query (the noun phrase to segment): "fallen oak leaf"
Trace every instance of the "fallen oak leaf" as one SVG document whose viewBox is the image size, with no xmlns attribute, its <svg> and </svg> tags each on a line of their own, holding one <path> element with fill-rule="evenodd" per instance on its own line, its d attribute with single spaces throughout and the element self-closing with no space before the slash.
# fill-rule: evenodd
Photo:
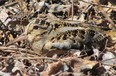
<svg viewBox="0 0 116 76">
<path fill-rule="evenodd" d="M 59 61 L 57 62 L 56 62 L 48 64 L 48 68 L 46 70 L 47 74 L 50 75 L 55 74 L 60 71 L 63 66 L 63 63 Z"/>
<path fill-rule="evenodd" d="M 68 58 L 63 58 L 62 61 L 63 61 L 73 68 L 73 71 L 76 72 L 80 72 L 81 70 L 88 69 L 92 69 L 94 65 L 95 65 L 99 62 L 93 61 L 91 61 L 86 59 L 82 59 L 75 57 L 66 57 Z"/>
</svg>

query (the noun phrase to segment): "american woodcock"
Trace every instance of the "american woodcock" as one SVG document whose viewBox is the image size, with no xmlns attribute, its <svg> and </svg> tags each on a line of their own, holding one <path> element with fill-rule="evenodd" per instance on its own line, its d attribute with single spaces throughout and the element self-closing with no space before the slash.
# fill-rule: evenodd
<svg viewBox="0 0 116 76">
<path fill-rule="evenodd" d="M 82 41 L 82 37 L 77 36 L 79 35 L 80 32 L 80 36 L 82 32 L 83 33 L 84 35 L 83 30 L 86 28 L 79 27 L 79 24 L 74 25 L 76 24 L 67 23 L 67 24 L 64 22 L 65 23 L 61 22 L 58 21 L 56 23 L 55 21 L 51 23 L 43 21 L 43 22 L 41 21 L 40 23 L 36 23 L 36 21 L 39 22 L 36 19 L 35 23 L 37 24 L 34 24 L 30 25 L 27 32 L 28 34 L 28 39 L 31 45 L 31 47 L 35 52 L 40 54 L 41 53 L 43 52 L 44 54 L 46 50 L 47 53 L 49 49 L 49 51 L 58 49 L 62 50 L 61 49 L 67 50 L 65 49 L 71 49 L 72 47 L 72 45 L 77 45 L 78 43 L 76 42 L 81 41 Z M 76 38 L 79 41 L 75 41 Z M 81 33 L 81 29 L 82 31 Z"/>
<path fill-rule="evenodd" d="M 43 54 L 50 55 L 48 54 L 52 55 L 53 53 L 57 53 L 56 54 L 60 52 L 59 50 L 65 50 L 64 52 L 66 52 L 66 50 L 72 49 L 80 49 L 83 45 L 87 45 L 87 47 L 89 43 L 91 48 L 92 47 L 94 46 L 93 43 L 94 45 L 95 43 L 95 47 L 101 47 L 102 46 L 98 43 L 105 40 L 103 39 L 106 39 L 106 31 L 104 34 L 103 31 L 99 28 L 97 28 L 93 26 L 92 27 L 84 26 L 83 24 L 75 22 L 74 23 L 62 21 L 57 21 L 57 20 L 50 22 L 45 21 L 47 20 L 38 20 L 40 19 L 36 20 L 32 21 L 33 22 L 29 24 L 27 28 L 27 34 L 28 40 L 33 51 L 38 54 L 41 55 Z M 96 45 L 97 43 L 97 46 Z M 58 51 L 55 51 L 56 50 Z"/>
<path fill-rule="evenodd" d="M 58 21 L 56 20 L 51 22 L 47 22 L 44 20 L 38 21 L 40 20 L 35 20 L 35 24 L 30 25 L 28 29 L 28 39 L 30 43 L 31 47 L 35 52 L 39 54 L 49 52 L 53 50 L 65 50 L 74 49 L 78 49 L 84 45 L 87 45 L 89 43 L 97 43 L 103 40 L 106 36 L 103 34 L 97 31 L 98 30 L 94 31 L 93 29 L 86 27 L 83 25 L 82 24 L 73 22 L 74 23 L 63 21 Z M 90 46 L 92 46 L 91 44 Z"/>
</svg>

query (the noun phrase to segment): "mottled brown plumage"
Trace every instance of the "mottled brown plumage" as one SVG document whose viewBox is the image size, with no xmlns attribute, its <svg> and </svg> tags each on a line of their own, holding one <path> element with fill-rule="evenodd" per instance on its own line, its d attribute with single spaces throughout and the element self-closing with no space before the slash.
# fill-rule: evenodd
<svg viewBox="0 0 116 76">
<path fill-rule="evenodd" d="M 104 34 L 98 32 L 99 29 L 100 31 L 100 29 L 93 26 L 89 27 L 85 26 L 82 26 L 84 25 L 76 22 L 77 23 L 72 22 L 74 23 L 63 21 L 65 22 L 61 21 L 56 21 L 58 20 L 52 22 L 48 22 L 40 23 L 38 25 L 38 23 L 30 25 L 30 27 L 28 29 L 28 39 L 30 43 L 31 47 L 36 53 L 40 54 L 45 53 L 49 51 L 56 50 L 67 50 L 75 48 L 73 49 L 79 49 L 80 45 L 80 43 L 83 44 L 90 42 L 92 42 L 96 43 L 102 40 L 106 37 Z M 96 29 L 98 30 L 93 30 L 93 28 Z"/>
</svg>

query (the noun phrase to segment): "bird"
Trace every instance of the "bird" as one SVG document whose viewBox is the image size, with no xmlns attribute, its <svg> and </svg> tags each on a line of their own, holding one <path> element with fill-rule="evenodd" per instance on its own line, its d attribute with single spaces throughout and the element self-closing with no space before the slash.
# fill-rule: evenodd
<svg viewBox="0 0 116 76">
<path fill-rule="evenodd" d="M 86 28 L 81 28 L 80 26 L 80 28 L 75 26 L 75 27 L 70 26 L 72 25 L 67 25 L 66 27 L 66 25 L 51 23 L 53 25 L 47 24 L 49 25 L 34 24 L 30 25 L 30 28 L 29 26 L 27 34 L 28 36 L 28 40 L 31 46 L 32 50 L 38 54 L 47 54 L 47 55 L 51 54 L 51 51 L 52 51 L 53 54 L 53 52 L 56 53 L 56 51 L 53 51 L 51 50 L 68 50 L 72 48 L 70 47 L 74 47 L 71 45 L 76 45 L 76 44 L 78 45 L 78 43 L 76 43 L 76 41 L 74 43 L 74 39 L 78 39 L 79 41 L 79 38 L 81 42 L 82 40 L 78 35 L 74 34 L 72 35 L 73 32 L 77 33 L 79 29 L 80 30 L 84 30 Z M 60 53 L 65 52 L 67 51 L 63 51 Z M 58 23 L 57 21 L 56 23 Z"/>
<path fill-rule="evenodd" d="M 99 31 L 94 30 L 89 27 L 82 26 L 81 24 L 77 23 L 73 23 L 62 21 L 57 21 L 57 20 L 50 22 L 46 22 L 46 20 L 45 20 L 38 19 L 34 20 L 30 23 L 27 25 L 26 30 L 26 37 L 23 38 L 26 39 L 27 39 L 33 52 L 39 55 L 52 56 L 55 54 L 56 54 L 60 55 L 65 53 L 69 51 L 67 50 L 74 49 L 78 49 L 83 48 L 83 45 L 88 45 L 88 43 L 95 43 L 93 44 L 100 42 L 98 41 L 102 41 L 105 37 L 103 33 L 103 35 L 101 35 L 102 33 L 97 32 Z M 21 41 L 17 39 L 15 40 L 14 41 L 14 42 Z M 91 47 L 93 46 L 88 46 Z"/>
<path fill-rule="evenodd" d="M 31 48 L 34 52 L 38 54 L 43 55 L 51 56 L 55 54 L 59 54 L 59 55 L 64 53 L 71 49 L 84 49 L 84 47 L 81 47 L 84 45 L 89 48 L 92 48 L 92 45 L 95 44 L 96 44 L 101 41 L 105 39 L 106 37 L 103 33 L 99 32 L 100 29 L 98 27 L 98 32 L 97 30 L 92 30 L 94 29 L 92 28 L 97 29 L 96 27 L 85 27 L 78 23 L 74 23 L 62 21 L 57 21 L 57 20 L 50 22 L 43 21 L 43 22 L 43 23 L 39 23 L 42 22 L 42 21 L 37 20 L 39 22 L 38 24 L 35 20 L 36 24 L 34 24 L 30 25 L 27 32 L 28 38 L 28 40 L 31 46 Z M 88 47 L 88 43 L 90 44 L 91 43 L 90 47 L 89 45 Z M 99 44 L 98 46 L 100 46 Z"/>
</svg>

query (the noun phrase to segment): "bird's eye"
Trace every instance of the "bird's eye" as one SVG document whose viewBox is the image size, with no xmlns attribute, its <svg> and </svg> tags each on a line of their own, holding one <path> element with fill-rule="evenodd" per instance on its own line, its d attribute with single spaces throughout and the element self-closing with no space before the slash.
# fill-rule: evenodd
<svg viewBox="0 0 116 76">
<path fill-rule="evenodd" d="M 39 27 L 38 26 L 34 26 L 33 29 L 37 30 Z"/>
</svg>

